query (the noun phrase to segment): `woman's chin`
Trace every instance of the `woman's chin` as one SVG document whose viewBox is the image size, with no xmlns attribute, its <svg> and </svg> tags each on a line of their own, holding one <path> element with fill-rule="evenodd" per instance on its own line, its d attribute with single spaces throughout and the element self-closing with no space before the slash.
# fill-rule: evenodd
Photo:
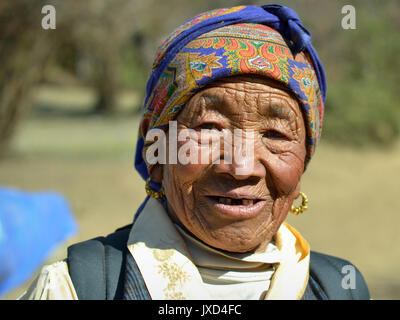
<svg viewBox="0 0 400 320">
<path fill-rule="evenodd" d="M 245 245 L 241 243 L 236 243 L 238 244 L 233 243 L 229 245 L 226 244 L 221 241 L 214 246 L 211 246 L 217 249 L 233 253 L 241 253 L 256 252 L 258 247 L 261 245 L 259 244 L 255 245 L 253 244 L 249 245 Z"/>
<path fill-rule="evenodd" d="M 215 233 L 206 235 L 202 235 L 200 239 L 205 243 L 210 246 L 214 248 L 230 252 L 237 253 L 256 252 L 263 248 L 265 248 L 267 243 L 271 240 L 263 236 L 257 237 L 259 238 L 254 238 L 254 232 L 250 235 L 249 231 L 249 237 L 246 237 L 246 233 L 231 232 L 233 231 L 238 231 L 234 229 L 224 230 L 222 229 Z"/>
<path fill-rule="evenodd" d="M 225 251 L 241 253 L 255 251 L 262 247 L 272 239 L 275 223 L 273 223 L 273 216 L 265 204 L 260 202 L 256 209 L 249 212 L 242 213 L 235 208 L 230 212 L 231 208 L 219 210 L 217 203 L 217 208 L 206 206 L 202 207 L 204 210 L 198 210 L 195 214 L 198 218 L 184 223 L 187 230 L 207 245 Z M 229 211 L 228 214 L 225 210 Z"/>
</svg>

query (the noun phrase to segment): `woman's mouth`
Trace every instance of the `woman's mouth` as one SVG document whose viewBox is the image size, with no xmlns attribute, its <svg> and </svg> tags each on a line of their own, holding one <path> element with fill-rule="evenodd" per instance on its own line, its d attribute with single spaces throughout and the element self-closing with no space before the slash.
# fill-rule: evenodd
<svg viewBox="0 0 400 320">
<path fill-rule="evenodd" d="M 250 206 L 259 201 L 260 200 L 246 199 L 237 199 L 226 197 L 216 197 L 218 202 L 218 203 L 222 204 L 231 205 L 237 205 Z"/>
<path fill-rule="evenodd" d="M 212 206 L 220 213 L 236 218 L 241 218 L 245 219 L 250 218 L 257 215 L 264 207 L 266 203 L 264 199 L 245 197 L 232 197 L 212 196 L 208 196 L 212 203 Z"/>
</svg>

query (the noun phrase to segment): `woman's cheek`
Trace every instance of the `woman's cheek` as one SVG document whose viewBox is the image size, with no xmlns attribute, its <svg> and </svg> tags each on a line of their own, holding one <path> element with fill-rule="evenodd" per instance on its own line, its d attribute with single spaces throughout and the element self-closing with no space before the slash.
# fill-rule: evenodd
<svg viewBox="0 0 400 320">
<path fill-rule="evenodd" d="M 199 176 L 200 176 L 206 165 L 201 163 L 201 159 L 202 153 L 204 156 L 204 151 L 200 144 L 196 140 L 192 139 L 189 139 L 185 141 L 178 141 L 177 148 L 177 164 L 175 170 L 175 174 L 180 175 L 185 181 L 187 183 L 196 181 Z"/>
<path fill-rule="evenodd" d="M 188 170 L 187 166 L 183 166 L 179 164 L 170 164 L 165 166 L 164 177 L 163 183 L 167 198 L 170 205 L 173 209 L 179 220 L 187 214 L 185 213 L 192 211 L 195 207 L 195 201 L 193 191 L 193 184 L 190 178 L 190 169 Z"/>
<path fill-rule="evenodd" d="M 291 161 L 287 161 L 287 159 L 283 159 L 281 155 L 274 155 L 270 161 L 271 162 L 270 169 L 270 173 L 273 180 L 277 192 L 277 196 L 289 195 L 295 191 L 298 184 L 301 178 L 303 171 L 303 166 L 297 158 L 290 155 Z"/>
</svg>

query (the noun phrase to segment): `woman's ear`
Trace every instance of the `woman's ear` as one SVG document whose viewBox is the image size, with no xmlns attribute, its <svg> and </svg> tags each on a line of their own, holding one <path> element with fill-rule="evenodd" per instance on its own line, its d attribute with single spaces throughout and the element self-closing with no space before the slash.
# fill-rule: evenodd
<svg viewBox="0 0 400 320">
<path fill-rule="evenodd" d="M 161 183 L 163 179 L 163 165 L 159 164 L 155 164 L 152 168 L 151 171 L 150 176 L 152 180 L 158 183 Z"/>
</svg>

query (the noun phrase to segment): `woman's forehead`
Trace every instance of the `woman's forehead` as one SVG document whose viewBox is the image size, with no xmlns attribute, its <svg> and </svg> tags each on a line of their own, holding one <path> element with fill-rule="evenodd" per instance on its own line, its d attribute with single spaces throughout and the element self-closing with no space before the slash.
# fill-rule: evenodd
<svg viewBox="0 0 400 320">
<path fill-rule="evenodd" d="M 279 118 L 286 119 L 291 115 L 301 113 L 299 105 L 295 96 L 289 93 L 287 89 L 275 81 L 256 77 L 236 77 L 224 79 L 216 82 L 200 91 L 190 99 L 187 105 L 190 109 L 216 110 L 222 113 L 229 113 L 236 110 L 229 110 L 232 108 L 237 108 L 242 109 L 244 105 L 249 110 L 261 114 Z"/>
</svg>

